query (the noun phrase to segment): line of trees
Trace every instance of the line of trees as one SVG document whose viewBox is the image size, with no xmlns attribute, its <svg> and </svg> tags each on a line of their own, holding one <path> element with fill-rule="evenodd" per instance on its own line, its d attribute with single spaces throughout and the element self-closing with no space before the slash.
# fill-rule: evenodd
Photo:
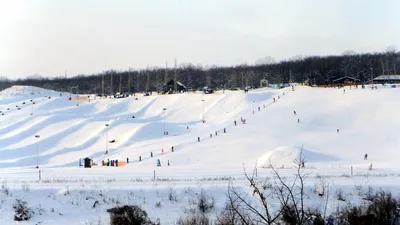
<svg viewBox="0 0 400 225">
<path fill-rule="evenodd" d="M 323 85 L 331 83 L 335 79 L 345 76 L 354 77 L 366 82 L 379 75 L 391 75 L 400 73 L 400 53 L 393 47 L 389 47 L 386 51 L 378 53 L 366 53 L 360 54 L 350 51 L 346 51 L 342 55 L 332 56 L 313 56 L 307 57 L 297 56 L 285 61 L 276 62 L 272 57 L 266 57 L 253 65 L 244 64 L 230 67 L 221 67 L 215 66 L 206 69 L 201 66 L 196 66 L 192 64 L 182 64 L 177 68 L 149 68 L 142 70 L 132 70 L 122 71 L 110 70 L 96 74 L 80 75 L 68 78 L 63 77 L 45 78 L 37 75 L 28 77 L 24 79 L 12 80 L 5 78 L 0 78 L 0 90 L 16 85 L 30 85 L 58 91 L 69 91 L 72 86 L 79 85 L 79 93 L 93 93 L 100 94 L 104 91 L 105 95 L 117 92 L 129 92 L 160 91 L 166 82 L 175 78 L 190 88 L 197 89 L 207 86 L 214 89 L 243 88 L 247 86 L 260 86 L 260 79 L 266 79 L 271 83 L 305 82 L 309 84 Z"/>
</svg>

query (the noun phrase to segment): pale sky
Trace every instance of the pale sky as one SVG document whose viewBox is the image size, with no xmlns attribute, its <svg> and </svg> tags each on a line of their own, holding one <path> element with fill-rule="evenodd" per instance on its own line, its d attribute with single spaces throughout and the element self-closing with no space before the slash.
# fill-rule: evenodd
<svg viewBox="0 0 400 225">
<path fill-rule="evenodd" d="M 189 63 L 206 65 L 232 65 L 245 63 L 252 64 L 259 59 L 270 55 L 277 60 L 288 59 L 297 55 L 316 55 L 339 54 L 347 50 L 359 52 L 368 52 L 383 51 L 389 46 L 400 48 L 400 0 L 140 0 L 0 0 L 0 75 L 13 79 L 38 74 L 49 77 L 63 76 L 66 68 L 69 76 L 95 73 L 110 69 L 127 70 L 131 67 L 137 69 L 152 66 L 164 67 L 166 60 L 171 67 L 176 56 L 178 63 Z"/>
</svg>

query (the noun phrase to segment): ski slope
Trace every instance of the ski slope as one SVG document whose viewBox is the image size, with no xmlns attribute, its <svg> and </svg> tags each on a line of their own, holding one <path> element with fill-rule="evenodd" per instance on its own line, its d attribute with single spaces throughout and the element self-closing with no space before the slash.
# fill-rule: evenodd
<svg viewBox="0 0 400 225">
<path fill-rule="evenodd" d="M 280 169 L 281 176 L 290 177 L 294 172 L 294 161 L 304 158 L 306 171 L 309 175 L 306 181 L 307 204 L 316 208 L 325 208 L 325 201 L 312 191 L 324 179 L 330 188 L 328 212 L 334 212 L 337 207 L 352 203 L 358 204 L 363 196 L 357 193 L 366 191 L 370 188 L 390 190 L 394 196 L 399 194 L 400 168 L 396 162 L 399 155 L 399 118 L 400 108 L 395 104 L 400 95 L 400 89 L 379 86 L 377 90 L 356 88 L 337 89 L 296 86 L 294 91 L 289 88 L 277 90 L 265 88 L 251 91 L 247 94 L 239 91 L 227 91 L 208 95 L 193 93 L 129 97 L 125 99 L 93 99 L 89 102 L 68 101 L 69 94 L 32 87 L 15 86 L 0 93 L 0 110 L 5 114 L 0 117 L 0 196 L 2 200 L 0 224 L 14 224 L 12 206 L 16 198 L 28 200 L 29 206 L 44 209 L 25 224 L 109 224 L 109 217 L 105 210 L 119 204 L 137 204 L 146 210 L 152 219 L 159 218 L 162 224 L 176 224 L 176 219 L 190 206 L 189 202 L 203 190 L 215 198 L 216 209 L 210 214 L 213 218 L 224 206 L 228 183 L 232 182 L 241 192 L 251 194 L 243 175 L 243 169 L 250 171 L 257 165 L 259 177 L 270 179 L 272 166 Z M 130 163 L 123 167 L 100 166 L 102 160 L 115 159 L 123 161 L 129 158 Z M 98 166 L 87 169 L 78 166 L 80 158 L 91 157 Z M 342 190 L 348 202 L 338 201 L 334 193 Z M 178 201 L 169 201 L 168 196 L 172 189 Z M 41 182 L 38 182 L 37 160 L 39 160 Z M 97 207 L 92 207 L 95 200 L 103 202 Z M 11 190 L 12 195 L 5 195 L 4 189 Z M 158 158 L 161 162 L 161 167 L 155 166 Z M 164 123 L 169 135 L 164 135 Z M 161 208 L 154 206 L 159 202 L 163 204 Z M 202 124 L 203 110 L 206 123 Z M 368 159 L 364 160 L 364 153 L 368 153 Z M 245 124 L 240 123 L 241 118 L 246 120 Z M 372 163 L 373 170 L 368 169 Z M 115 139 L 114 143 L 106 142 Z"/>
<path fill-rule="evenodd" d="M 80 158 L 91 157 L 97 163 L 109 159 L 118 159 L 124 161 L 128 158 L 132 162 L 120 170 L 151 170 L 156 168 L 156 158 L 164 164 L 169 160 L 172 165 L 169 169 L 174 173 L 178 171 L 195 171 L 199 173 L 239 172 L 243 165 L 256 165 L 267 167 L 271 164 L 277 167 L 292 167 L 294 159 L 298 159 L 301 145 L 306 164 L 314 168 L 336 168 L 351 165 L 355 167 L 366 167 L 371 163 L 380 168 L 398 168 L 397 163 L 393 159 L 399 156 L 398 128 L 400 121 L 396 116 L 400 113 L 400 108 L 393 103 L 400 97 L 398 89 L 382 88 L 377 90 L 363 89 L 348 89 L 345 94 L 341 89 L 329 89 L 305 87 L 298 86 L 294 92 L 289 88 L 279 90 L 267 89 L 254 90 L 246 94 L 236 91 L 206 95 L 199 93 L 191 93 L 168 95 L 139 96 L 122 99 L 97 99 L 85 102 L 68 101 L 69 95 L 32 87 L 15 86 L 0 93 L 1 110 L 6 114 L 0 117 L 0 167 L 5 168 L 19 167 L 30 168 L 36 166 L 37 149 L 40 167 L 77 167 Z M 163 135 L 164 123 L 169 135 Z M 246 124 L 241 124 L 240 117 L 246 118 Z M 370 156 L 368 160 L 363 159 L 365 152 Z M 13 106 L 18 104 L 21 109 L 16 111 Z M 203 109 L 206 123 L 202 123 Z M 171 153 L 171 146 L 175 147 L 175 153 Z M 149 159 L 151 151 L 156 157 Z M 116 141 L 107 144 L 107 139 Z M 143 162 L 137 163 L 140 155 Z M 197 137 L 201 137 L 201 142 L 197 142 Z M 238 126 L 232 125 L 235 119 Z M 31 99 L 37 103 L 32 106 Z M 33 136 L 40 135 L 38 140 Z M 106 155 L 106 144 L 109 151 Z M 224 135 L 223 128 L 228 131 Z"/>
</svg>

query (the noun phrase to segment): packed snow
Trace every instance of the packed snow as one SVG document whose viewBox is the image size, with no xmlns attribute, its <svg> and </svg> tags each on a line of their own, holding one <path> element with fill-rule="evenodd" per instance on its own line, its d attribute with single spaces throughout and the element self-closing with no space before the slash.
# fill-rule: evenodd
<svg viewBox="0 0 400 225">
<path fill-rule="evenodd" d="M 395 103 L 400 96 L 399 89 L 380 86 L 376 90 L 346 87 L 346 91 L 335 88 L 315 88 L 295 85 L 294 90 L 290 87 L 277 90 L 268 88 L 253 90 L 246 94 L 241 91 L 219 91 L 213 94 L 189 93 L 145 96 L 141 94 L 121 99 L 104 99 L 92 96 L 86 101 L 69 101 L 70 94 L 57 92 L 34 87 L 15 86 L 0 92 L 0 136 L 0 179 L 2 186 L 11 190 L 12 196 L 0 194 L 3 203 L 0 207 L 0 224 L 14 224 L 12 204 L 16 197 L 26 199 L 29 205 L 43 207 L 43 212 L 36 212 L 30 224 L 51 224 L 58 223 L 97 224 L 97 219 L 106 225 L 109 218 L 106 209 L 116 205 L 136 203 L 143 206 L 152 218 L 159 218 L 162 224 L 174 224 L 188 203 L 188 199 L 204 189 L 216 199 L 216 208 L 223 208 L 228 182 L 233 181 L 243 192 L 247 192 L 243 171 L 250 171 L 256 166 L 260 176 L 271 176 L 271 166 L 280 169 L 285 176 L 292 176 L 296 161 L 304 159 L 305 169 L 311 174 L 309 182 L 311 188 L 319 177 L 324 177 L 335 189 L 344 188 L 351 197 L 355 185 L 369 185 L 396 190 L 400 173 L 400 167 L 395 159 L 399 158 L 399 118 L 400 108 Z M 130 161 L 124 166 L 114 167 L 102 166 L 102 161 L 115 160 L 122 162 Z M 85 168 L 78 166 L 88 156 L 97 166 Z M 178 198 L 177 203 L 166 200 L 168 193 L 172 190 L 176 190 Z M 96 208 L 91 207 L 95 199 L 104 201 Z M 164 205 L 160 208 L 153 206 L 159 201 Z M 162 166 L 156 166 L 158 158 Z"/>
</svg>

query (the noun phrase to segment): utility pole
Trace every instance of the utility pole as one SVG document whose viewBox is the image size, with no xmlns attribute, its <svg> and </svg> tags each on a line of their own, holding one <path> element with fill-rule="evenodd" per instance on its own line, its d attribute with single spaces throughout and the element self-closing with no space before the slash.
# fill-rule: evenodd
<svg viewBox="0 0 400 225">
<path fill-rule="evenodd" d="M 178 83 L 177 76 L 177 59 L 175 58 L 174 73 L 174 90 L 176 94 L 177 92 L 177 81 Z"/>
<path fill-rule="evenodd" d="M 104 72 L 102 75 L 102 96 L 103 98 L 105 93 L 104 92 L 104 84 L 105 86 L 104 77 Z"/>
<path fill-rule="evenodd" d="M 211 80 L 210 71 L 208 70 L 206 70 L 206 85 L 208 88 L 212 88 L 210 87 L 211 85 Z"/>
<path fill-rule="evenodd" d="M 128 84 L 128 92 L 131 93 L 131 86 L 132 80 L 131 73 L 131 69 L 129 66 Z"/>
<path fill-rule="evenodd" d="M 140 86 L 140 82 L 139 84 L 140 78 L 141 73 L 137 73 L 136 76 L 136 92 L 139 92 Z"/>
<path fill-rule="evenodd" d="M 158 70 L 156 69 L 155 69 L 155 81 L 156 79 L 155 84 L 156 92 L 160 91 L 159 90 L 158 74 Z"/>
<path fill-rule="evenodd" d="M 168 63 L 166 62 L 165 72 L 164 79 L 164 84 L 166 85 L 168 81 Z"/>
<path fill-rule="evenodd" d="M 119 87 L 119 92 L 121 95 L 122 91 L 122 73 L 120 73 Z"/>
<path fill-rule="evenodd" d="M 111 72 L 110 81 L 110 95 L 113 95 L 113 72 Z"/>
<path fill-rule="evenodd" d="M 243 76 L 243 72 L 241 72 L 241 83 L 242 91 L 244 88 Z"/>
<path fill-rule="evenodd" d="M 150 78 L 150 73 L 148 65 L 147 67 L 147 72 L 146 77 L 147 75 L 146 86 L 146 90 L 144 91 L 149 92 Z"/>
<path fill-rule="evenodd" d="M 36 159 L 37 163 L 36 167 L 38 170 L 39 166 L 39 161 L 38 157 L 39 147 L 39 141 L 40 135 L 35 135 L 35 137 L 37 141 L 37 158 L 36 156 L 37 160 Z"/>
</svg>

